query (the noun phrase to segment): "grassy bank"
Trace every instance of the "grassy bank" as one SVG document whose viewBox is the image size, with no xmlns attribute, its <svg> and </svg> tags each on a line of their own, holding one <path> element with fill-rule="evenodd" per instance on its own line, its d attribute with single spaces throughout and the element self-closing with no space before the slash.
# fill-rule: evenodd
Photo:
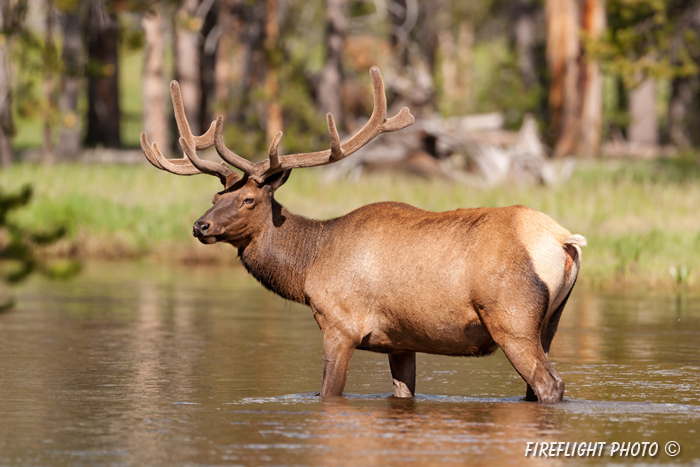
<svg viewBox="0 0 700 467">
<path fill-rule="evenodd" d="M 319 170 L 297 170 L 278 193 L 277 200 L 293 211 L 310 217 L 323 218 L 341 215 L 364 204 L 386 200 L 402 201 L 430 210 L 446 210 L 462 207 L 524 204 L 549 214 L 571 231 L 588 237 L 580 283 L 595 289 L 632 288 L 672 291 L 679 287 L 691 287 L 700 281 L 700 220 L 698 205 L 700 198 L 700 174 L 695 166 L 646 162 L 632 163 L 581 165 L 570 181 L 556 188 L 508 186 L 486 189 L 387 175 L 366 176 L 357 183 L 344 180 L 325 184 Z M 34 202 L 16 218 L 24 225 L 41 229 L 61 224 L 68 227 L 68 236 L 52 249 L 51 254 L 89 258 L 144 258 L 157 261 L 235 261 L 235 251 L 228 245 L 201 246 L 190 234 L 192 223 L 209 207 L 211 198 L 220 185 L 212 176 L 179 177 L 155 170 L 145 164 L 136 166 L 62 165 L 49 168 L 20 164 L 0 172 L 0 186 L 8 191 L 29 183 L 35 188 Z M 688 278 L 680 271 L 689 271 Z"/>
</svg>

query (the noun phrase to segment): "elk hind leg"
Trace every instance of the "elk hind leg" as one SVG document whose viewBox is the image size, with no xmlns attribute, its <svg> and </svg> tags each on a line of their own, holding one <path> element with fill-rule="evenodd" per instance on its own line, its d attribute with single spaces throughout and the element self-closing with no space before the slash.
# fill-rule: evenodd
<svg viewBox="0 0 700 467">
<path fill-rule="evenodd" d="M 544 352 L 538 339 L 531 340 L 512 340 L 499 344 L 511 363 L 528 385 L 526 400 L 537 401 L 548 403 L 558 402 L 563 399 L 564 389 L 564 383 L 552 366 Z"/>
<path fill-rule="evenodd" d="M 563 300 L 549 318 L 547 322 L 543 325 L 541 333 L 541 345 L 547 359 L 548 359 L 552 341 L 557 330 L 560 318 L 573 288 L 573 285 Z M 537 401 L 537 398 L 532 388 L 528 383 L 526 393 L 525 400 L 530 401 Z"/>
<path fill-rule="evenodd" d="M 401 398 L 410 398 L 414 397 L 415 391 L 416 365 L 415 352 L 409 351 L 389 354 L 389 359 L 393 382 L 394 393 L 394 397 Z"/>
<path fill-rule="evenodd" d="M 548 403 L 562 401 L 564 391 L 564 383 L 551 365 L 543 349 L 541 339 L 541 327 L 547 308 L 546 300 L 544 296 L 540 304 L 534 304 L 519 314 L 520 319 L 512 319 L 512 313 L 498 312 L 499 309 L 504 310 L 504 305 L 494 305 L 488 309 L 482 309 L 479 314 L 482 321 L 489 331 L 494 340 L 504 352 L 509 361 L 531 389 L 530 399 Z M 523 303 L 527 300 L 517 299 L 517 303 Z"/>
</svg>

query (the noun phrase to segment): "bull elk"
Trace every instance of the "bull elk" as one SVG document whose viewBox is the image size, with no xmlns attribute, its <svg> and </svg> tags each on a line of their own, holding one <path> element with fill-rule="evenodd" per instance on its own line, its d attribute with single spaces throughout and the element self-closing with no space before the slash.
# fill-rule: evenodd
<svg viewBox="0 0 700 467">
<path fill-rule="evenodd" d="M 386 202 L 367 205 L 339 218 L 319 221 L 292 214 L 275 200 L 274 193 L 286 182 L 292 169 L 330 164 L 351 155 L 382 133 L 399 130 L 415 122 L 407 107 L 387 120 L 383 80 L 377 67 L 370 69 L 375 105 L 369 121 L 353 136 L 341 145 L 332 114 L 326 114 L 331 148 L 319 152 L 278 155 L 281 132 L 277 133 L 269 148 L 269 157 L 255 164 L 229 150 L 223 142 L 223 117 L 219 116 L 202 136 L 193 135 L 187 122 L 177 82 L 171 82 L 171 94 L 184 158 L 168 159 L 141 133 L 141 145 L 148 161 L 157 168 L 179 175 L 209 174 L 218 177 L 225 188 L 213 197 L 213 206 L 194 223 L 193 235 L 206 245 L 224 241 L 236 247 L 243 265 L 262 285 L 286 299 L 309 306 L 323 334 L 323 372 L 321 397 L 342 395 L 353 350 L 358 349 L 388 354 L 395 397 L 413 397 L 415 390 L 415 352 L 460 356 L 491 355 L 499 346 L 527 384 L 526 399 L 552 403 L 563 399 L 564 384 L 547 357 L 561 314 L 578 275 L 585 237 L 572 234 L 546 215 L 523 206 L 462 209 L 438 213 L 426 211 L 402 203 Z M 213 146 L 226 164 L 199 158 L 196 151 Z M 226 163 L 244 173 L 240 177 Z"/>
</svg>

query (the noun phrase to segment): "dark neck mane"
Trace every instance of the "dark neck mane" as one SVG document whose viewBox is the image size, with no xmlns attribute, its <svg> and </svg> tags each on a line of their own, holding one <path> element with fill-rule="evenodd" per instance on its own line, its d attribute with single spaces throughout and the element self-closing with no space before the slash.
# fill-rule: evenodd
<svg viewBox="0 0 700 467">
<path fill-rule="evenodd" d="M 257 237 L 244 246 L 239 246 L 238 253 L 246 269 L 265 287 L 286 299 L 306 304 L 306 297 L 304 293 L 304 285 L 308 269 L 315 259 L 318 251 L 325 222 L 312 220 L 293 214 L 273 200 L 272 209 L 264 231 Z"/>
</svg>

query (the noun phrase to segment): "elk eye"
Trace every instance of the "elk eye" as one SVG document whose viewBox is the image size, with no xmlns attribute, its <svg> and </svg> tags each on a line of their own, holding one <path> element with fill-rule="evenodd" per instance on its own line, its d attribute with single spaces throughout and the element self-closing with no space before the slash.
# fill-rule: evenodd
<svg viewBox="0 0 700 467">
<path fill-rule="evenodd" d="M 252 197 L 248 197 L 244 199 L 243 204 L 246 205 L 252 204 L 254 203 L 254 199 Z"/>
</svg>

